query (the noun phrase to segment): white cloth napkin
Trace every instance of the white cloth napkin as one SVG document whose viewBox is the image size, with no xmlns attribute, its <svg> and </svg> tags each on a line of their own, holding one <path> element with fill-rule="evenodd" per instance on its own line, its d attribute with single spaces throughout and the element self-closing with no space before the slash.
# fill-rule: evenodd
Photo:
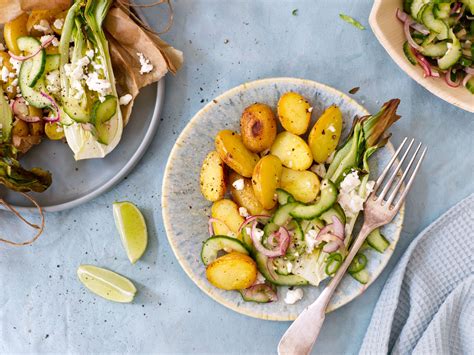
<svg viewBox="0 0 474 355">
<path fill-rule="evenodd" d="M 456 205 L 422 232 L 409 247 L 389 278 L 378 301 L 359 354 L 474 354 L 474 193 Z"/>
</svg>

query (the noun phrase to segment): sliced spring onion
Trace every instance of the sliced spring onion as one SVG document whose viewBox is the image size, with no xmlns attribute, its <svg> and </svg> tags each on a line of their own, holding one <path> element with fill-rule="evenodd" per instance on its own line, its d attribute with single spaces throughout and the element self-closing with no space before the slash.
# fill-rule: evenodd
<svg viewBox="0 0 474 355">
<path fill-rule="evenodd" d="M 346 22 L 361 30 L 365 30 L 365 27 L 359 22 L 350 16 L 343 14 L 339 14 L 340 18 Z"/>
<path fill-rule="evenodd" d="M 333 253 L 328 256 L 325 271 L 327 275 L 331 276 L 335 274 L 339 268 L 342 263 L 342 255 L 338 253 Z"/>
<path fill-rule="evenodd" d="M 350 265 L 348 269 L 349 273 L 356 273 L 360 271 L 366 267 L 367 263 L 367 258 L 364 254 L 360 253 L 357 253 Z"/>
</svg>

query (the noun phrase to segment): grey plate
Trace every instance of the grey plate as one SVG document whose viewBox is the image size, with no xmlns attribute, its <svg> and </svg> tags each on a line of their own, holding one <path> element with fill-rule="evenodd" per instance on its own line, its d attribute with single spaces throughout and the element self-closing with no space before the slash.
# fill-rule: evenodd
<svg viewBox="0 0 474 355">
<path fill-rule="evenodd" d="M 165 89 L 165 83 L 162 79 L 157 85 L 149 86 L 141 90 L 139 95 L 135 101 L 130 121 L 124 129 L 121 141 L 113 151 L 103 159 L 98 159 L 75 161 L 72 152 L 64 142 L 46 140 L 29 151 L 21 160 L 22 164 L 26 167 L 38 166 L 51 171 L 53 176 L 53 182 L 50 188 L 43 193 L 33 193 L 32 195 L 47 212 L 55 212 L 75 207 L 92 199 L 103 193 L 120 181 L 133 169 L 145 152 L 152 140 L 159 124 Z M 7 191 L 4 187 L 0 187 L 0 196 L 20 210 L 24 212 L 30 209 L 31 205 L 17 194 Z"/>
<path fill-rule="evenodd" d="M 314 107 L 312 117 L 313 123 L 329 105 L 337 104 L 343 113 L 344 123 L 344 137 L 348 133 L 354 116 L 369 114 L 366 109 L 346 95 L 332 88 L 313 81 L 290 78 L 270 78 L 247 83 L 230 90 L 213 100 L 195 115 L 180 135 L 170 155 L 164 176 L 162 201 L 164 222 L 169 242 L 180 264 L 191 279 L 207 294 L 218 302 L 240 313 L 258 318 L 283 321 L 295 319 L 302 310 L 316 299 L 326 282 L 319 287 L 306 286 L 304 299 L 294 305 L 288 305 L 283 302 L 287 287 L 279 287 L 279 301 L 266 304 L 244 302 L 238 292 L 224 291 L 211 286 L 205 277 L 205 268 L 200 259 L 200 251 L 204 240 L 208 238 L 208 229 L 207 224 L 211 204 L 201 196 L 199 185 L 199 175 L 201 164 L 208 152 L 214 149 L 214 138 L 218 131 L 225 129 L 239 130 L 240 117 L 244 108 L 255 102 L 263 102 L 275 108 L 278 98 L 286 91 L 296 91 L 306 97 Z M 330 311 L 342 306 L 364 292 L 367 287 L 376 279 L 388 262 L 398 241 L 403 221 L 404 207 L 392 223 L 382 228 L 384 234 L 391 243 L 389 249 L 383 254 L 370 250 L 364 253 L 368 256 L 368 270 L 371 278 L 367 285 L 362 285 L 349 276 L 344 277 L 329 306 Z M 370 160 L 372 176 L 378 176 L 380 171 L 388 162 L 393 152 L 393 148 L 390 144 L 378 151 Z"/>
</svg>

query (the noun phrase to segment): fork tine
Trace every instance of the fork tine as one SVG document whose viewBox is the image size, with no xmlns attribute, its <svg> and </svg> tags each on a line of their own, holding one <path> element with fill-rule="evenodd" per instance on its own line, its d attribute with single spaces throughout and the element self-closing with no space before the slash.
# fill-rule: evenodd
<svg viewBox="0 0 474 355">
<path fill-rule="evenodd" d="M 391 194 L 387 200 L 387 204 L 389 205 L 392 203 L 396 196 L 398 191 L 401 187 L 405 178 L 407 175 L 411 167 L 414 162 L 417 155 L 422 145 L 421 141 L 415 151 L 402 176 L 395 187 Z"/>
<path fill-rule="evenodd" d="M 388 173 L 391 167 L 395 161 L 398 155 L 402 149 L 406 142 L 408 138 L 406 137 L 405 137 L 399 147 L 393 155 L 391 159 L 377 180 L 375 185 L 373 189 L 373 193 L 375 193 L 381 185 L 382 184 L 384 179 Z"/>
<path fill-rule="evenodd" d="M 378 198 L 379 200 L 383 200 L 385 196 L 391 187 L 394 180 L 400 170 L 400 169 L 412 146 L 414 142 L 414 138 L 412 138 L 412 139 L 403 155 L 392 174 L 383 189 Z"/>
<path fill-rule="evenodd" d="M 425 147 L 414 170 L 400 198 L 397 203 L 394 207 L 395 211 L 398 211 L 403 203 L 410 188 L 418 171 L 427 151 L 427 147 Z"/>
</svg>

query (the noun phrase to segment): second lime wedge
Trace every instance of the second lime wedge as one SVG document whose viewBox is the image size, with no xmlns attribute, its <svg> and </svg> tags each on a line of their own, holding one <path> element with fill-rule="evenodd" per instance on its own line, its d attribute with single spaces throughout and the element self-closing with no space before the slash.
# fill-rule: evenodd
<svg viewBox="0 0 474 355">
<path fill-rule="evenodd" d="M 91 265 L 80 265 L 77 271 L 78 278 L 90 291 L 108 300 L 123 303 L 128 303 L 132 301 L 136 292 L 136 288 L 132 282 L 126 278 L 112 271 Z"/>
<path fill-rule="evenodd" d="M 147 229 L 145 220 L 141 212 L 133 203 L 125 201 L 126 202 L 117 202 L 113 204 L 113 213 L 116 225 L 128 257 L 131 263 L 135 263 L 143 254 L 147 246 L 148 235 L 147 234 Z"/>
</svg>

